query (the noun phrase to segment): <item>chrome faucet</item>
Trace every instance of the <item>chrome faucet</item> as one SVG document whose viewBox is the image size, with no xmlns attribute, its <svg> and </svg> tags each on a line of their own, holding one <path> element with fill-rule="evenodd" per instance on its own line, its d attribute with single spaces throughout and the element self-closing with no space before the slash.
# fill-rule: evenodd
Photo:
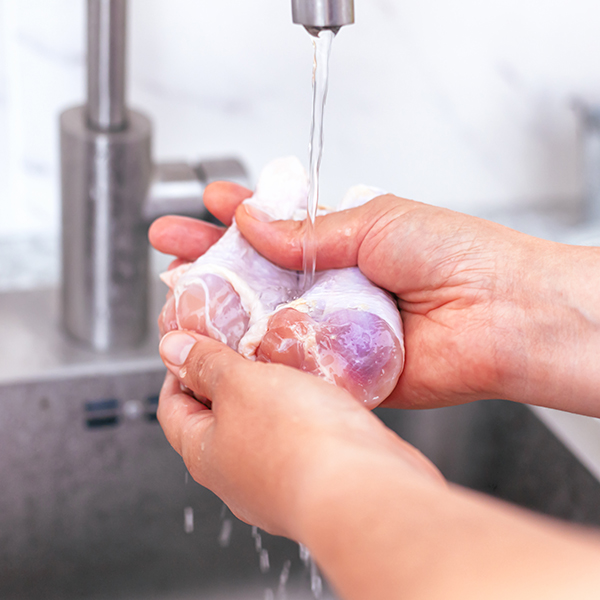
<svg viewBox="0 0 600 600">
<path fill-rule="evenodd" d="M 147 331 L 148 262 L 147 228 L 150 221 L 162 214 L 173 213 L 206 216 L 202 201 L 203 188 L 210 179 L 229 179 L 246 182 L 244 166 L 235 159 L 207 161 L 195 165 L 184 163 L 153 165 L 151 147 L 152 123 L 145 115 L 126 107 L 126 22 L 127 0 L 88 0 L 87 15 L 87 104 L 67 110 L 60 116 L 61 148 L 62 223 L 62 322 L 67 334 L 99 351 L 133 347 L 143 340 Z"/>
<path fill-rule="evenodd" d="M 292 0 L 292 15 L 294 23 L 303 25 L 313 35 L 318 35 L 318 32 L 323 29 L 330 29 L 336 32 L 343 26 L 354 23 L 354 5 L 353 0 Z"/>
<path fill-rule="evenodd" d="M 582 210 L 581 221 L 587 224 L 593 223 L 597 225 L 600 221 L 600 103 L 586 103 L 579 100 L 575 105 L 580 117 L 580 131 L 582 151 L 584 187 L 584 199 Z"/>
</svg>

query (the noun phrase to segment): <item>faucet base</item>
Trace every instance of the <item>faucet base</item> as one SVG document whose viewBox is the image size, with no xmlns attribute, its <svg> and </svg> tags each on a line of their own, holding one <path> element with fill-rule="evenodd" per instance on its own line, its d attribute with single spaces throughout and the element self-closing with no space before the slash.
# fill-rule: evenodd
<svg viewBox="0 0 600 600">
<path fill-rule="evenodd" d="M 100 351 L 136 346 L 146 334 L 146 294 L 148 263 L 147 229 L 141 217 L 152 174 L 151 143 L 151 122 L 140 113 L 128 111 L 128 128 L 115 132 L 96 132 L 88 126 L 85 106 L 66 110 L 60 117 L 62 185 L 62 284 L 62 323 L 68 335 Z"/>
</svg>

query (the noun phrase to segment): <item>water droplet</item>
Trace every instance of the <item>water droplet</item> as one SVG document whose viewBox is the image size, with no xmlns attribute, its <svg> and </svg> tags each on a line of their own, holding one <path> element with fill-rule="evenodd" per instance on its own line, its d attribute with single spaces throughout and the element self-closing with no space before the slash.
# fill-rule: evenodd
<svg viewBox="0 0 600 600">
<path fill-rule="evenodd" d="M 289 576 L 291 568 L 291 559 L 290 561 L 289 559 L 285 561 L 281 572 L 279 581 L 279 585 L 285 587 L 289 578 Z"/>
<path fill-rule="evenodd" d="M 288 583 L 291 567 L 291 560 L 285 560 L 279 579 L 279 582 L 276 596 L 277 600 L 286 600 L 287 596 L 286 591 L 287 581 Z"/>
<path fill-rule="evenodd" d="M 253 525 L 252 530 L 252 536 L 255 542 L 255 550 L 259 553 L 262 549 L 262 539 L 257 527 Z"/>
<path fill-rule="evenodd" d="M 267 550 L 263 548 L 260 552 L 259 563 L 260 570 L 263 574 L 268 572 L 270 568 L 269 555 Z"/>
<path fill-rule="evenodd" d="M 321 578 L 316 564 L 312 558 L 311 559 L 310 570 L 311 590 L 313 594 L 314 598 L 319 599 L 322 597 L 323 589 L 322 579 Z"/>
<path fill-rule="evenodd" d="M 194 531 L 194 513 L 192 507 L 184 507 L 184 531 L 189 534 Z"/>
<path fill-rule="evenodd" d="M 221 547 L 225 547 L 229 546 L 232 532 L 233 524 L 231 519 L 224 519 L 222 524 L 221 529 L 218 540 Z"/>
<path fill-rule="evenodd" d="M 299 556 L 302 562 L 306 567 L 309 565 L 310 557 L 310 553 L 307 547 L 300 543 L 299 546 Z"/>
</svg>

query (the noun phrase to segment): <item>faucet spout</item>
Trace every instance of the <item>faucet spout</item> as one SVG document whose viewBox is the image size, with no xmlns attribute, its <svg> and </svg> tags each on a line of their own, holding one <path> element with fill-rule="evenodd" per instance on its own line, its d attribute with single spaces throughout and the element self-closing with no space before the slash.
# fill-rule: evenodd
<svg viewBox="0 0 600 600">
<path fill-rule="evenodd" d="M 354 23 L 354 4 L 353 0 L 292 0 L 292 17 L 294 23 L 303 25 L 312 35 L 318 35 L 319 31 L 326 29 L 332 30 L 337 33 L 342 26 Z"/>
</svg>

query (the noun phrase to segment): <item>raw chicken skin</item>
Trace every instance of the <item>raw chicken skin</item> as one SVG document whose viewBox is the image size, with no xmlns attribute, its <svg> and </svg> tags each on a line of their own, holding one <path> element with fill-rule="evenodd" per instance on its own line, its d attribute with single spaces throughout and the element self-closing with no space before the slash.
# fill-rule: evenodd
<svg viewBox="0 0 600 600">
<path fill-rule="evenodd" d="M 206 273 L 181 293 L 176 309 L 176 315 L 178 326 L 184 329 L 205 333 L 225 342 L 235 350 L 248 327 L 249 316 L 242 306 L 240 297 L 235 291 L 232 285 L 218 275 Z"/>
<path fill-rule="evenodd" d="M 256 252 L 240 233 L 234 221 L 220 240 L 193 263 L 184 264 L 164 274 L 162 278 L 173 292 L 173 299 L 168 299 L 159 319 L 160 330 L 166 332 L 176 324 L 177 328 L 193 330 L 223 342 L 237 350 L 241 339 L 253 322 L 270 314 L 278 306 L 294 297 L 298 283 L 298 274 L 276 266 Z M 304 169 L 296 157 L 272 161 L 263 171 L 257 185 L 255 194 L 245 202 L 258 208 L 275 219 L 290 219 L 296 210 L 306 205 L 308 183 Z"/>
<path fill-rule="evenodd" d="M 241 235 L 234 223 L 217 243 L 193 264 L 182 265 L 162 276 L 171 289 L 160 317 L 161 333 L 177 328 L 193 330 L 224 342 L 249 359 L 285 364 L 317 375 L 347 390 L 370 409 L 376 406 L 394 390 L 404 364 L 404 352 L 402 324 L 396 303 L 388 293 L 374 285 L 356 268 L 317 272 L 313 287 L 302 294 L 298 273 L 277 267 L 258 254 Z M 299 160 L 290 158 L 272 161 L 261 174 L 255 195 L 247 201 L 276 219 L 303 218 L 306 199 L 306 176 Z M 383 192 L 356 185 L 345 197 L 339 209 L 358 206 Z"/>
<path fill-rule="evenodd" d="M 395 303 L 387 293 L 375 286 L 356 268 L 317 272 L 314 286 L 299 298 L 281 307 L 271 316 L 255 351 L 257 360 L 282 363 L 322 376 L 326 380 L 346 389 L 369 408 L 375 407 L 393 391 L 403 367 L 404 353 L 400 316 Z M 244 338 L 240 350 L 248 355 L 250 342 L 255 338 L 251 329 Z"/>
<path fill-rule="evenodd" d="M 170 331 L 178 329 L 176 314 L 175 300 L 172 289 L 169 290 L 167 294 L 165 303 L 158 318 L 159 334 L 161 338 Z"/>
<path fill-rule="evenodd" d="M 323 377 L 330 382 L 346 389 L 370 408 L 378 405 L 395 387 L 403 362 L 402 347 L 386 322 L 371 313 L 359 310 L 343 310 L 332 314 L 329 320 L 319 323 L 306 314 L 291 308 L 285 308 L 278 312 L 270 319 L 267 331 L 256 353 L 257 360 L 285 364 Z"/>
</svg>

